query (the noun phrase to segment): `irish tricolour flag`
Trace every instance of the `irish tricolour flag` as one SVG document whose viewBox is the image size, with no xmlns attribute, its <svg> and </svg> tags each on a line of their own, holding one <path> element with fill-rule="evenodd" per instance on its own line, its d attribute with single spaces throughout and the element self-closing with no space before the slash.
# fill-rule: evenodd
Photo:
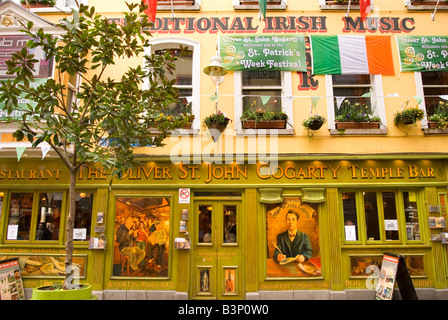
<svg viewBox="0 0 448 320">
<path fill-rule="evenodd" d="M 318 35 L 311 37 L 313 75 L 332 74 L 375 74 L 394 75 L 393 61 L 391 49 L 391 41 L 389 36 L 340 35 L 336 36 Z"/>
</svg>

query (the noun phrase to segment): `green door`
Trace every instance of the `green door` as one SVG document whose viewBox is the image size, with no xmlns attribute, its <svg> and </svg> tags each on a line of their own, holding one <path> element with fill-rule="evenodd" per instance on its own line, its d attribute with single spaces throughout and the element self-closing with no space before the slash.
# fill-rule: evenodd
<svg viewBox="0 0 448 320">
<path fill-rule="evenodd" d="M 205 201 L 195 202 L 193 218 L 194 228 L 194 233 L 192 239 L 193 266 L 192 271 L 193 273 L 191 286 L 193 299 L 241 299 L 243 291 L 242 285 L 243 273 L 241 262 L 241 233 L 241 205 L 239 201 L 214 201 Z"/>
</svg>

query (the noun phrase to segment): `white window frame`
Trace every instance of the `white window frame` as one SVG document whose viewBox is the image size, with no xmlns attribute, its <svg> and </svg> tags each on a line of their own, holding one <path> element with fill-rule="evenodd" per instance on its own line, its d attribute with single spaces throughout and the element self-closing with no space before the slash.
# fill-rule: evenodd
<svg viewBox="0 0 448 320">
<path fill-rule="evenodd" d="M 157 7 L 157 11 L 172 11 L 170 10 L 179 11 L 183 11 L 187 10 L 189 11 L 193 10 L 195 11 L 199 11 L 201 7 L 201 0 L 195 0 L 193 5 L 192 6 L 186 5 L 181 6 L 177 5 L 176 7 L 174 4 L 172 9 L 171 5 L 162 5 L 159 3 Z"/>
<path fill-rule="evenodd" d="M 258 10 L 260 9 L 258 5 L 242 5 L 240 4 L 240 0 L 233 0 L 233 8 L 236 10 Z M 279 5 L 269 5 L 271 4 L 267 3 L 267 10 L 286 10 L 287 6 L 287 1 L 289 0 L 281 0 L 281 4 Z"/>
<path fill-rule="evenodd" d="M 67 5 L 68 0 L 55 0 L 56 4 L 52 7 L 38 7 L 36 8 L 30 7 L 30 11 L 34 13 L 58 13 L 62 12 L 67 13 L 71 13 L 73 7 Z M 79 4 L 81 4 L 88 5 L 88 0 L 78 0 Z M 20 0 L 12 0 L 15 4 L 21 5 L 21 4 Z"/>
<path fill-rule="evenodd" d="M 194 40 L 177 37 L 164 37 L 150 40 L 150 46 L 145 48 L 145 55 L 151 55 L 153 45 L 166 44 L 180 45 L 189 47 L 193 49 L 192 66 L 192 113 L 195 117 L 192 124 L 192 130 L 194 131 L 188 133 L 199 134 L 201 124 L 200 119 L 200 73 L 201 67 L 200 52 L 200 42 Z M 145 80 L 143 84 L 142 88 L 146 90 L 149 88 L 149 81 Z"/>
<path fill-rule="evenodd" d="M 236 134 L 256 134 L 259 130 L 263 130 L 264 133 L 273 133 L 290 135 L 294 133 L 293 128 L 291 124 L 293 120 L 292 86 L 292 79 L 291 72 L 287 71 L 281 71 L 281 90 L 282 112 L 286 113 L 288 117 L 286 125 L 286 129 L 242 129 L 241 117 L 243 112 L 243 96 L 242 71 L 234 71 L 234 89 L 235 95 L 234 102 L 235 126 Z"/>
<path fill-rule="evenodd" d="M 414 5 L 411 0 L 404 0 L 404 4 L 406 8 L 410 11 L 434 11 L 435 9 L 435 5 L 433 4 L 429 5 Z M 437 9 L 442 11 L 444 10 L 448 10 L 448 4 L 444 2 L 446 1 L 441 0 Z"/>
<path fill-rule="evenodd" d="M 379 117 L 381 121 L 380 129 L 366 129 L 361 131 L 353 129 L 348 129 L 343 132 L 347 135 L 354 134 L 386 134 L 387 130 L 382 126 L 387 123 L 386 120 L 386 116 L 384 98 L 382 75 L 376 75 L 370 74 L 371 86 L 371 102 L 372 110 L 374 111 L 373 115 Z M 328 125 L 331 134 L 336 134 L 340 135 L 340 131 L 336 129 L 335 120 L 334 95 L 333 90 L 333 84 L 332 75 L 325 75 L 326 88 L 327 104 L 327 109 Z"/>
</svg>

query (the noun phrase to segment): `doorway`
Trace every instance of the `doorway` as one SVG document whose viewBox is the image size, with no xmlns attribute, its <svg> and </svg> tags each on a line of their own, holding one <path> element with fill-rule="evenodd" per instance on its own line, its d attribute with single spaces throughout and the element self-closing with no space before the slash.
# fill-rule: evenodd
<svg viewBox="0 0 448 320">
<path fill-rule="evenodd" d="M 192 299 L 241 299 L 243 292 L 243 271 L 241 261 L 242 230 L 241 201 L 210 200 L 212 201 L 202 200 L 194 203 L 194 233 L 192 237 L 193 261 L 191 295 Z"/>
</svg>

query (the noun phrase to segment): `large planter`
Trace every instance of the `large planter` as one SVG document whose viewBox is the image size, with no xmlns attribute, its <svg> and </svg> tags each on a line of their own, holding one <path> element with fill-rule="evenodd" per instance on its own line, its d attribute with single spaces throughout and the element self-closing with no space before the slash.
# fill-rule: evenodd
<svg viewBox="0 0 448 320">
<path fill-rule="evenodd" d="M 32 300 L 97 300 L 96 296 L 92 295 L 92 285 L 79 285 L 77 288 L 70 290 L 55 289 L 51 286 L 45 286 L 33 288 L 32 295 Z"/>
<path fill-rule="evenodd" d="M 336 122 L 336 129 L 379 129 L 380 127 L 380 122 L 349 122 L 343 121 L 341 122 Z"/>
<path fill-rule="evenodd" d="M 266 120 L 244 120 L 243 119 L 242 124 L 243 129 L 285 129 L 286 127 L 286 120 L 270 120 L 272 121 Z"/>
<path fill-rule="evenodd" d="M 209 130 L 211 134 L 212 138 L 214 142 L 218 142 L 217 141 L 224 130 L 226 129 L 227 125 L 215 123 L 211 123 L 208 127 Z"/>
</svg>

